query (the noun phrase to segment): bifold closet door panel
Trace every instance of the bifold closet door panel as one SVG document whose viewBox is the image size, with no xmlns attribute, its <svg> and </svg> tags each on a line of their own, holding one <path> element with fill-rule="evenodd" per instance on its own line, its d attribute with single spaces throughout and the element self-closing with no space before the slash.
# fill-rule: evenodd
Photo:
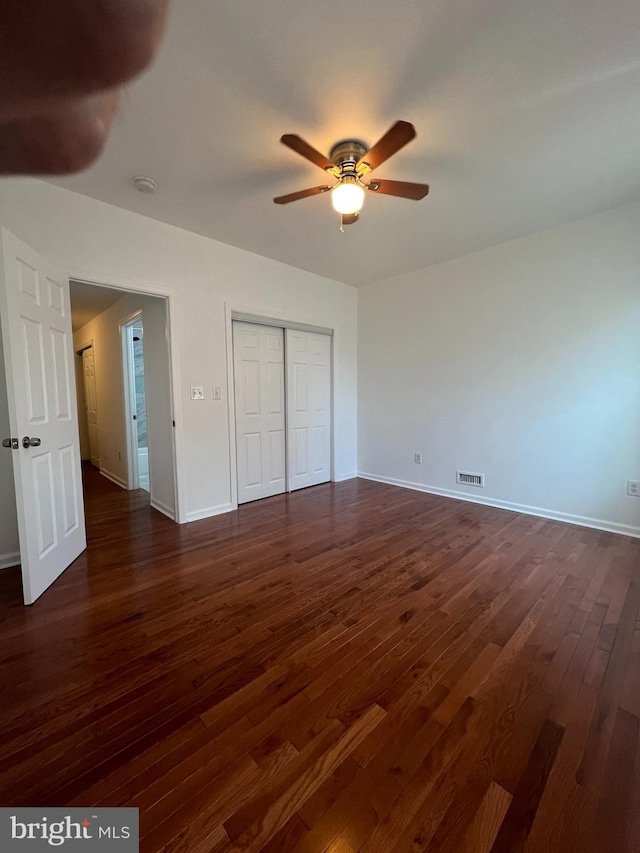
<svg viewBox="0 0 640 853">
<path fill-rule="evenodd" d="M 284 330 L 267 326 L 233 322 L 234 377 L 236 420 L 236 441 L 238 484 L 238 504 L 282 493 L 286 490 L 285 435 Z"/>
<path fill-rule="evenodd" d="M 308 332 L 286 329 L 287 411 L 288 463 L 288 491 L 331 481 L 331 336 Z"/>
</svg>

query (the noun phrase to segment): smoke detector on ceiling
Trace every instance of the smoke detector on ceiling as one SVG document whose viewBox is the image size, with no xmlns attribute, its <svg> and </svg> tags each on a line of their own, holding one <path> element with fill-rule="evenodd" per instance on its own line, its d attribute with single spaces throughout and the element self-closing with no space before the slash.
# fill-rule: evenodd
<svg viewBox="0 0 640 853">
<path fill-rule="evenodd" d="M 132 179 L 133 184 L 139 192 L 150 195 L 155 193 L 157 189 L 157 184 L 153 179 L 143 176 L 137 176 Z"/>
</svg>

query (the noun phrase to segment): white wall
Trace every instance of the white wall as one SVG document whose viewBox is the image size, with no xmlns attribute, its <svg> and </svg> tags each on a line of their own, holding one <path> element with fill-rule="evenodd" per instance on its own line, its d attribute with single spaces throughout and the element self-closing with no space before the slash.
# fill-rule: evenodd
<svg viewBox="0 0 640 853">
<path fill-rule="evenodd" d="M 13 465 L 12 455 L 15 451 L 0 447 L 0 569 L 19 564 L 19 541 L 14 488 Z M 2 337 L 2 332 L 0 328 L 0 440 L 11 437 L 9 418 Z"/>
<path fill-rule="evenodd" d="M 163 287 L 171 296 L 171 329 L 175 384 L 180 512 L 184 519 L 228 510 L 231 499 L 227 382 L 225 304 L 334 329 L 334 409 L 335 432 L 334 469 L 338 479 L 354 475 L 356 468 L 356 293 L 353 288 L 70 192 L 44 182 L 15 179 L 0 182 L 0 223 L 26 242 L 55 261 L 76 278 L 114 285 L 128 282 L 135 288 Z M 205 385 L 205 401 L 189 400 L 189 385 Z M 219 402 L 212 399 L 212 385 L 223 387 L 223 399 Z"/>
<path fill-rule="evenodd" d="M 170 367 L 168 358 L 166 300 L 161 298 L 132 293 L 127 293 L 109 308 L 74 333 L 74 348 L 78 349 L 91 341 L 93 346 L 96 389 L 101 471 L 124 487 L 127 482 L 127 452 L 121 334 L 119 323 L 138 311 L 142 311 L 144 334 L 145 385 L 147 408 L 150 457 L 151 501 L 154 506 L 173 518 L 175 510 L 172 434 L 172 411 L 170 391 Z"/>
<path fill-rule="evenodd" d="M 525 507 L 532 511 L 640 535 L 640 499 L 626 495 L 626 479 L 640 479 L 640 205 L 635 204 L 496 246 L 364 288 L 359 293 L 359 470 L 368 475 L 443 493 L 466 494 L 481 502 Z M 485 490 L 455 484 L 455 469 L 486 474 Z M 414 451 L 423 451 L 423 465 L 413 463 Z"/>
</svg>

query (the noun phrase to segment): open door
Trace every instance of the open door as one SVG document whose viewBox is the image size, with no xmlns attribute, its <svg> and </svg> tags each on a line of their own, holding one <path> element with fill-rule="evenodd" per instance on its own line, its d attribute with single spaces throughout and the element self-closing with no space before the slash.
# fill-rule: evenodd
<svg viewBox="0 0 640 853">
<path fill-rule="evenodd" d="M 125 399 L 125 413 L 127 444 L 128 472 L 128 489 L 143 489 L 150 493 L 148 430 L 143 337 L 143 316 L 140 310 L 131 318 L 121 321 L 120 326 L 122 338 Z"/>
<path fill-rule="evenodd" d="M 7 383 L 11 436 L 4 436 L 1 452 L 13 454 L 24 600 L 27 605 L 33 603 L 86 547 L 86 538 L 81 476 L 79 439 L 75 393 L 69 283 L 52 265 L 9 232 L 1 229 L 2 262 L 0 266 L 0 308 Z"/>
</svg>

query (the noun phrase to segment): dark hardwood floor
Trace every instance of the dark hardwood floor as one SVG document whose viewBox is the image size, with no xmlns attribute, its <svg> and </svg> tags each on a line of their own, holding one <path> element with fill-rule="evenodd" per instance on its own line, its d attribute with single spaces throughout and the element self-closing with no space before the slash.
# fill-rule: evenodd
<svg viewBox="0 0 640 853">
<path fill-rule="evenodd" d="M 229 850 L 310 853 L 449 851 L 464 853 L 640 851 L 640 540 L 356 480 L 269 499 L 217 518 L 178 527 L 150 508 L 144 493 L 126 493 L 89 470 L 87 477 L 88 550 L 32 608 L 22 607 L 18 572 L 0 572 L 0 805 L 132 805 L 141 808 L 141 849 L 218 853 Z"/>
</svg>

